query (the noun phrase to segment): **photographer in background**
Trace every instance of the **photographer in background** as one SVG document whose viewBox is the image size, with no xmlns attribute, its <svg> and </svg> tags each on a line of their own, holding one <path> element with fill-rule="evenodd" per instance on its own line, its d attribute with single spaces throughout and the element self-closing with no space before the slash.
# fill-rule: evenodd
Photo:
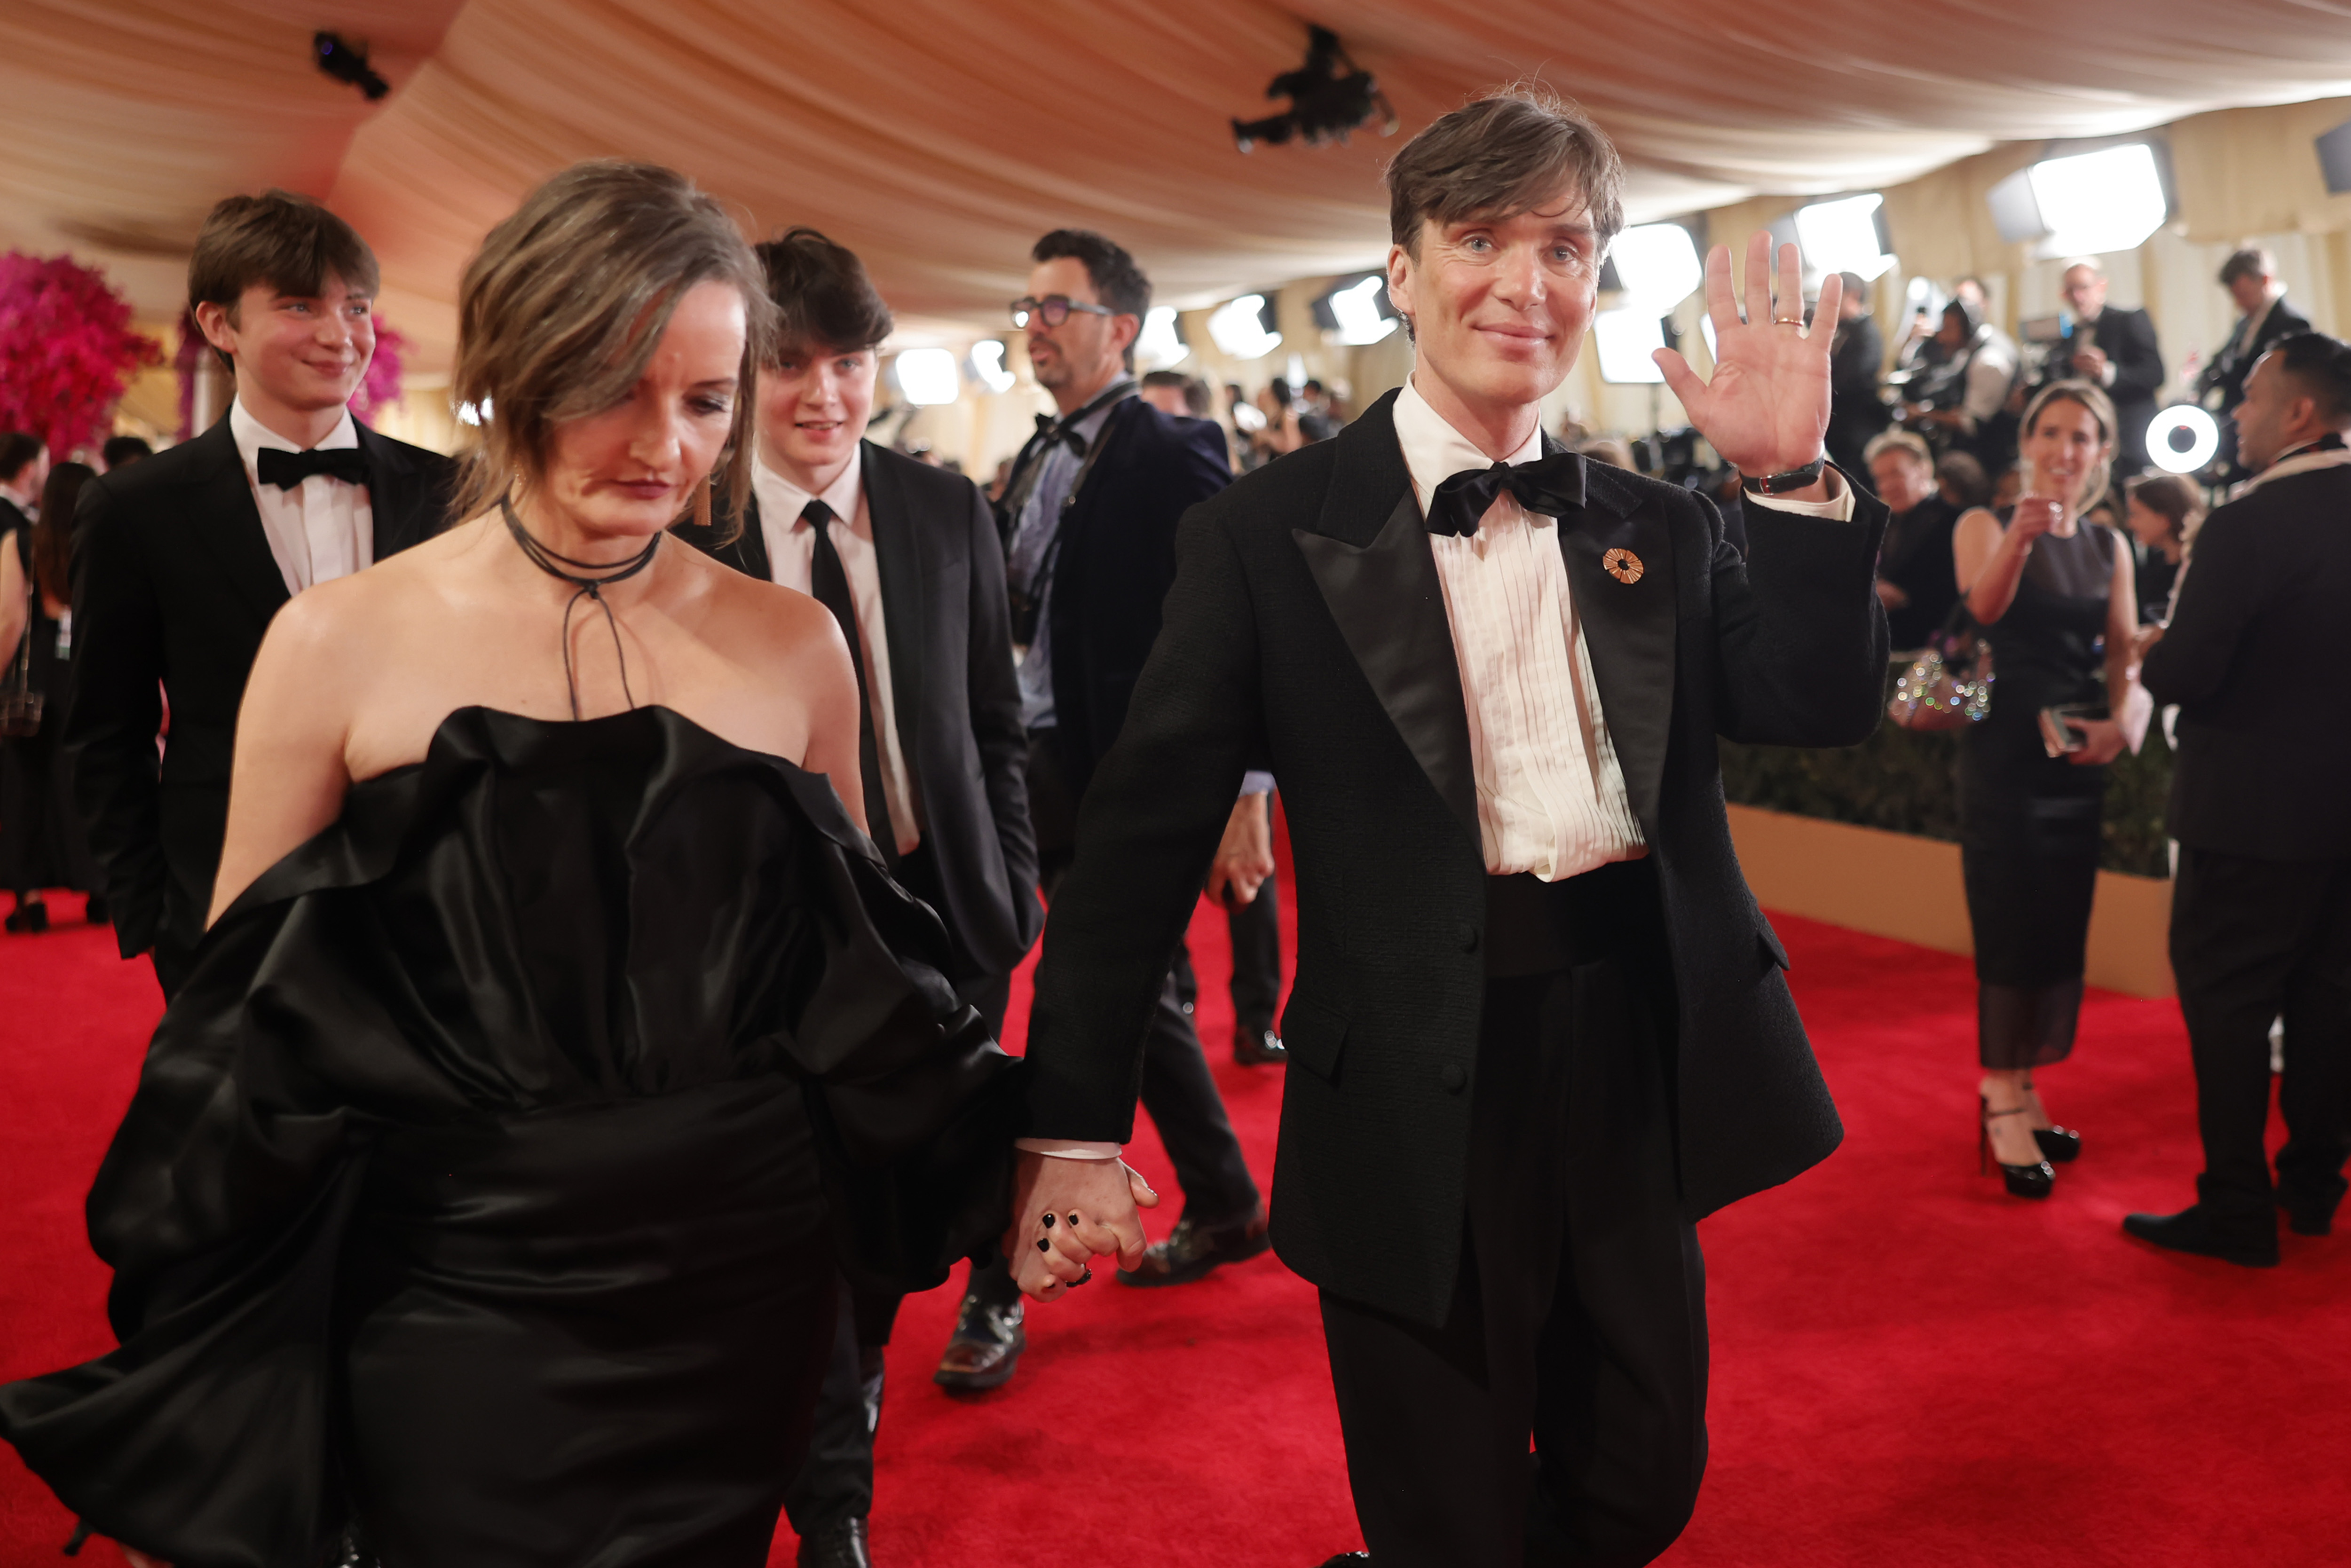
<svg viewBox="0 0 2351 1568">
<path fill-rule="evenodd" d="M 1873 488 L 1893 514 L 1881 546 L 1876 588 L 1886 612 L 1891 647 L 1899 654 L 1923 647 L 1949 616 L 1959 597 L 1951 545 L 1952 532 L 1960 511 L 1939 495 L 1932 455 L 1922 438 L 1908 431 L 1887 431 L 1867 443 L 1865 460 Z"/>
<path fill-rule="evenodd" d="M 2060 291 L 2074 317 L 2060 352 L 2051 355 L 2043 383 L 2076 377 L 2106 389 L 2116 411 L 2119 444 L 2115 470 L 2117 481 L 2137 474 L 2147 467 L 2146 433 L 2156 413 L 2156 399 L 2166 375 L 2154 325 L 2147 311 L 2107 305 L 2109 281 L 2101 265 L 2087 257 L 2069 263 L 2062 276 Z"/>
<path fill-rule="evenodd" d="M 2196 377 L 2194 392 L 2200 404 L 2216 414 L 2230 415 L 2245 395 L 2247 378 L 2262 356 L 2286 338 L 2313 330 L 2310 322 L 2286 301 L 2275 258 L 2265 249 L 2246 246 L 2230 255 L 2217 277 L 2241 313 L 2229 339 Z M 2218 485 L 2234 484 L 2256 470 L 2239 458 L 2237 428 L 2231 419 L 2220 419 L 2220 443 L 2210 474 Z"/>
<path fill-rule="evenodd" d="M 1863 465 L 1865 447 L 1889 423 L 1890 413 L 1879 395 L 1885 352 L 1884 340 L 1870 308 L 1866 282 L 1855 273 L 1843 273 L 1838 324 L 1833 341 L 1831 359 L 1832 408 L 1824 442 L 1832 458 L 1851 472 Z"/>
</svg>

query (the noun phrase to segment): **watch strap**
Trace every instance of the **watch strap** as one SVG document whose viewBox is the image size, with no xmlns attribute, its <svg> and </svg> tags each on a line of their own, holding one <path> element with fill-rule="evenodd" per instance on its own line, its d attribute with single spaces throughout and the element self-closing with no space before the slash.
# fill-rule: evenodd
<svg viewBox="0 0 2351 1568">
<path fill-rule="evenodd" d="M 1779 495 L 1806 488 L 1822 478 L 1827 460 L 1823 456 L 1800 468 L 1766 476 L 1742 476 L 1742 486 L 1747 492 L 1763 495 Z"/>
</svg>

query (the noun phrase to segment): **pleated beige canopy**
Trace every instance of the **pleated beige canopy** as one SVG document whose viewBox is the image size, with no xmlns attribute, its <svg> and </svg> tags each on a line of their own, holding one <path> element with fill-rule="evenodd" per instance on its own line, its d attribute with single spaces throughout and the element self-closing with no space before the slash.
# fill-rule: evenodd
<svg viewBox="0 0 2351 1568">
<path fill-rule="evenodd" d="M 2228 105 L 2294 102 L 2351 91 L 2351 12 L 2313 0 L 1668 0 L 1601 5 L 1543 0 L 1368 0 L 1294 7 L 1251 0 L 9 0 L 0 14 L 0 246 L 75 252 L 108 267 L 150 317 L 175 314 L 185 248 L 206 208 L 223 194 L 277 183 L 324 195 L 369 235 L 385 263 L 384 312 L 415 341 L 422 366 L 446 362 L 458 273 L 480 237 L 533 183 L 576 159 L 622 155 L 679 166 L 738 207 L 752 231 L 813 223 L 861 251 L 914 331 L 998 327 L 1035 235 L 1057 225 L 1095 226 L 1134 248 L 1173 304 L 1375 263 L 1387 237 L 1379 168 L 1396 144 L 1364 131 L 1347 146 L 1234 149 L 1228 120 L 1267 113 L 1266 82 L 1301 58 L 1308 21 L 1330 26 L 1391 98 L 1406 134 L 1489 85 L 1531 75 L 1584 102 L 1625 152 L 1635 220 L 1723 205 L 1754 193 L 1875 189 L 2009 141 L 2118 134 Z M 375 105 L 313 67 L 310 34 L 319 26 L 367 42 L 392 93 Z"/>
</svg>

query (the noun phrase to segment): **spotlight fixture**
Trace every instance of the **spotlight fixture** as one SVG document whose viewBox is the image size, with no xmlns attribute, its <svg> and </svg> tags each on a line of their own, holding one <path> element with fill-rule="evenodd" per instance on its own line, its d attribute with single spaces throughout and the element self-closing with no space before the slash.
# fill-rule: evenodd
<svg viewBox="0 0 2351 1568">
<path fill-rule="evenodd" d="M 351 44 L 338 34 L 322 30 L 314 34 L 314 50 L 318 65 L 323 72 L 337 80 L 359 88 L 370 101 L 381 100 L 390 90 L 389 83 L 370 67 L 368 47 Z"/>
<path fill-rule="evenodd" d="M 1160 306 L 1149 308 L 1134 347 L 1137 361 L 1147 369 L 1165 369 L 1174 366 L 1189 356 L 1190 347 L 1184 334 L 1177 311 L 1172 307 Z"/>
<path fill-rule="evenodd" d="M 2163 410 L 2152 420 L 2145 437 L 2150 459 L 2158 468 L 2172 474 L 2193 474 L 2212 461 L 2219 449 L 2220 434 L 2216 422 L 2202 407 L 2185 403 Z"/>
<path fill-rule="evenodd" d="M 2001 239 L 2009 243 L 2037 242 L 2034 256 L 2043 258 L 2134 250 L 2168 220 L 2170 205 L 2155 152 L 2148 143 L 2134 141 L 2087 153 L 2042 161 L 2009 176 L 1986 193 Z"/>
<path fill-rule="evenodd" d="M 1273 303 L 1261 294 L 1243 295 L 1214 309 L 1207 321 L 1211 337 L 1223 353 L 1235 360 L 1249 361 L 1262 357 L 1282 342 L 1281 334 L 1275 329 Z"/>
<path fill-rule="evenodd" d="M 999 340 L 982 340 L 973 344 L 968 356 L 969 364 L 975 378 L 992 393 L 1001 394 L 1010 391 L 1016 383 L 1016 378 L 1005 364 L 1006 345 Z"/>
<path fill-rule="evenodd" d="M 1232 119 L 1231 126 L 1237 150 L 1247 154 L 1258 144 L 1280 145 L 1300 136 L 1311 147 L 1347 141 L 1352 131 L 1378 120 L 1380 135 L 1391 135 L 1398 129 L 1398 117 L 1371 75 L 1357 68 L 1334 34 L 1320 26 L 1311 26 L 1307 57 L 1300 68 L 1275 76 L 1267 91 L 1268 99 L 1290 98 L 1292 106 L 1284 113 L 1251 121 Z"/>
<path fill-rule="evenodd" d="M 1340 343 L 1350 346 L 1368 345 L 1383 340 L 1399 326 L 1400 317 L 1387 295 L 1384 273 L 1367 272 L 1340 284 L 1312 302 L 1312 312 L 1318 326 L 1336 335 Z"/>
<path fill-rule="evenodd" d="M 908 402 L 919 407 L 951 404 L 958 399 L 960 388 L 959 368 L 954 353 L 943 348 L 912 348 L 900 352 L 893 362 L 896 382 Z"/>
</svg>

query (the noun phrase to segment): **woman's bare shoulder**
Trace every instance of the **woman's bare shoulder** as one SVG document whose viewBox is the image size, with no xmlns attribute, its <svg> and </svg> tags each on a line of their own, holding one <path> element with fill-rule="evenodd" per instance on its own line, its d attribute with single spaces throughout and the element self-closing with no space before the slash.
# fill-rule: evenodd
<svg viewBox="0 0 2351 1568">
<path fill-rule="evenodd" d="M 707 639 L 739 662 L 762 666 L 790 665 L 833 647 L 846 648 L 838 623 L 830 612 L 805 592 L 747 575 L 696 553 L 696 570 L 705 573 L 710 609 Z"/>
</svg>

